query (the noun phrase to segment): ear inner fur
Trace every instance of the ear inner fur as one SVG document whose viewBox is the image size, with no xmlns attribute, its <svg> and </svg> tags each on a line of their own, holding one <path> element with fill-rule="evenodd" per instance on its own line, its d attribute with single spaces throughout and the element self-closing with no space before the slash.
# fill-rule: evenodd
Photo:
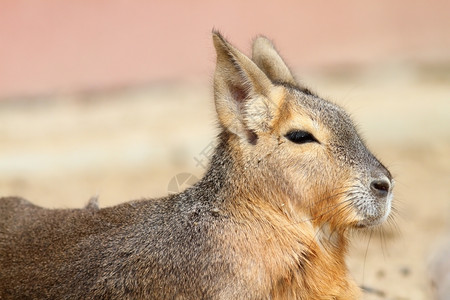
<svg viewBox="0 0 450 300">
<path fill-rule="evenodd" d="M 217 63 L 214 80 L 216 110 L 218 114 L 219 120 L 223 126 L 233 133 L 252 144 L 256 143 L 258 132 L 266 129 L 259 126 L 262 124 L 267 124 L 271 121 L 270 118 L 275 112 L 269 111 L 277 108 L 272 105 L 270 97 L 275 87 L 270 80 L 258 66 L 246 56 L 227 42 L 219 33 L 215 32 L 213 35 L 213 39 L 217 54 Z"/>
</svg>

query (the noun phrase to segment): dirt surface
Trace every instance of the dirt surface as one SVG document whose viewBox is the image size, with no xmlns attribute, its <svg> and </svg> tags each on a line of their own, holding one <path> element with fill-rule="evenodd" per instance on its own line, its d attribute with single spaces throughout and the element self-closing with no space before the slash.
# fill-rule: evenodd
<svg viewBox="0 0 450 300">
<path fill-rule="evenodd" d="M 136 198 L 162 196 L 168 194 L 170 180 L 176 175 L 185 172 L 200 176 L 204 171 L 205 155 L 217 134 L 211 88 L 205 84 L 157 86 L 92 94 L 0 103 L 0 196 L 20 195 L 37 204 L 49 207 L 82 207 L 92 195 L 99 195 L 100 206 L 108 206 Z M 432 299 L 427 274 L 427 264 L 439 243 L 449 233 L 450 199 L 450 77 L 448 72 L 424 70 L 404 67 L 352 74 L 321 76 L 312 74 L 305 76 L 307 85 L 324 97 L 343 105 L 352 115 L 373 152 L 392 170 L 396 180 L 394 204 L 398 211 L 393 222 L 387 225 L 382 233 L 374 231 L 354 235 L 348 263 L 354 277 L 358 283 L 366 288 L 365 299 Z"/>
</svg>

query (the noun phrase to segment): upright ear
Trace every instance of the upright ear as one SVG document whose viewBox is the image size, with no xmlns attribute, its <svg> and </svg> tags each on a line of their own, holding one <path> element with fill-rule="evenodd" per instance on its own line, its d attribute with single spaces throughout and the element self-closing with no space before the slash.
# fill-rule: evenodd
<svg viewBox="0 0 450 300">
<path fill-rule="evenodd" d="M 252 59 L 255 63 L 272 81 L 276 82 L 280 82 L 287 83 L 294 86 L 297 86 L 297 82 L 289 69 L 279 54 L 270 40 L 262 36 L 255 38 L 253 44 Z"/>
<path fill-rule="evenodd" d="M 224 39 L 221 34 L 217 32 L 213 32 L 213 40 L 217 55 L 217 61 L 214 79 L 214 89 L 216 110 L 221 124 L 231 132 L 248 141 L 253 144 L 257 141 L 259 132 L 268 131 L 272 120 L 278 106 L 279 97 L 275 97 L 276 91 L 280 91 L 279 87 L 274 86 L 271 81 L 257 65 L 250 59 L 235 48 Z"/>
</svg>

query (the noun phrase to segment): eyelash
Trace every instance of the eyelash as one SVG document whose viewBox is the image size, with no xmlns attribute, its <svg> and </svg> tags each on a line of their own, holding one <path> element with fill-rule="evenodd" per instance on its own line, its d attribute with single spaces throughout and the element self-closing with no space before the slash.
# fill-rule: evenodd
<svg viewBox="0 0 450 300">
<path fill-rule="evenodd" d="M 317 139 L 310 133 L 306 131 L 298 130 L 294 130 L 289 132 L 284 136 L 293 143 L 299 144 L 310 143 L 314 142 L 319 143 Z"/>
</svg>

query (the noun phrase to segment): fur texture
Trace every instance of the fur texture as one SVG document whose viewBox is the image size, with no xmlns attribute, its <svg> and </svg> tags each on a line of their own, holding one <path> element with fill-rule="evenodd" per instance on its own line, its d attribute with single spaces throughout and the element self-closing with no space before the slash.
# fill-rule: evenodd
<svg viewBox="0 0 450 300">
<path fill-rule="evenodd" d="M 215 103 L 221 132 L 218 137 L 218 145 L 205 176 L 196 184 L 182 193 L 164 198 L 133 201 L 113 207 L 99 209 L 94 197 L 84 209 L 53 210 L 40 208 L 21 198 L 0 198 L 0 299 L 309 299 L 357 299 L 361 293 L 349 275 L 345 263 L 348 229 L 374 226 L 383 222 L 389 214 L 392 195 L 392 178 L 386 168 L 367 150 L 346 113 L 336 105 L 322 99 L 298 84 L 291 72 L 268 39 L 260 37 L 254 41 L 252 60 L 230 45 L 219 33 L 213 32 L 213 39 L 217 54 L 217 64 L 214 81 Z M 313 136 L 314 140 L 290 140 L 287 134 L 294 131 Z"/>
</svg>

